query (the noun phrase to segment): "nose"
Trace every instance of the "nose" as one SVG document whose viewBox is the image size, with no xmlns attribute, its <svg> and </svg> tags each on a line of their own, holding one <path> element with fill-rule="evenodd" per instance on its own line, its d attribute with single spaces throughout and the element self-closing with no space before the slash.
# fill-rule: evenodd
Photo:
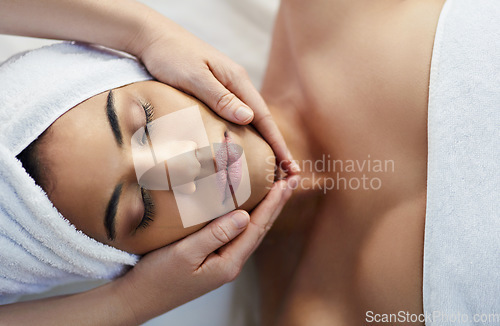
<svg viewBox="0 0 500 326">
<path fill-rule="evenodd" d="M 175 141 L 171 142 L 163 142 L 161 145 L 153 147 L 157 156 L 159 153 L 160 160 L 163 160 L 167 162 L 166 167 L 168 170 L 167 172 L 170 178 L 171 186 L 177 191 L 186 194 L 192 194 L 196 189 L 195 178 L 199 175 L 200 171 L 201 165 L 196 156 L 197 143 L 191 141 Z"/>
<path fill-rule="evenodd" d="M 146 146 L 143 150 L 134 152 L 134 164 L 138 181 L 140 185 L 146 189 L 155 190 L 173 190 L 185 194 L 192 194 L 196 189 L 195 179 L 200 173 L 201 169 L 201 165 L 196 155 L 197 144 L 193 141 L 185 140 L 178 140 L 174 141 L 163 141 L 153 142 L 152 147 Z"/>
</svg>

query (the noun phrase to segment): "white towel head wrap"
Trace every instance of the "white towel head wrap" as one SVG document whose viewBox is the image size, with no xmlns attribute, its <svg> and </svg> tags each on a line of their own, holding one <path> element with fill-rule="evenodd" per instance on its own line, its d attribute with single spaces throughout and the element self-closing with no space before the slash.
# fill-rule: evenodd
<svg viewBox="0 0 500 326">
<path fill-rule="evenodd" d="M 135 58 L 105 48 L 75 43 L 63 42 L 20 54 L 0 65 L 0 262 L 0 304 L 10 302 L 21 294 L 39 292 L 53 286 L 85 279 L 111 279 L 123 273 L 127 265 L 134 265 L 139 257 L 100 243 L 79 231 L 57 211 L 44 192 L 27 173 L 16 156 L 48 128 L 57 118 L 76 105 L 93 96 L 108 90 L 136 82 L 153 79 Z"/>
</svg>

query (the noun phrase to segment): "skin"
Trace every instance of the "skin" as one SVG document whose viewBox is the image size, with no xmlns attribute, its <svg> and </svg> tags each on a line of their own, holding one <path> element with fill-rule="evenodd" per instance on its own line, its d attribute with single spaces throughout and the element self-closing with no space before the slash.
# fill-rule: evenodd
<svg viewBox="0 0 500 326">
<path fill-rule="evenodd" d="M 184 228 L 177 207 L 172 191 L 162 190 L 149 191 L 154 204 L 154 219 L 144 226 L 138 227 L 144 215 L 144 206 L 140 189 L 137 181 L 131 149 L 130 140 L 135 131 L 146 125 L 146 114 L 138 101 L 146 101 L 154 107 L 154 119 L 193 105 L 198 104 L 210 143 L 220 143 L 225 131 L 231 136 L 234 143 L 243 147 L 246 155 L 251 181 L 251 197 L 239 208 L 247 210 L 254 208 L 264 197 L 272 186 L 274 170 L 273 153 L 270 147 L 253 128 L 235 125 L 220 118 L 202 103 L 196 99 L 171 87 L 155 81 L 147 81 L 132 84 L 113 90 L 116 111 L 123 137 L 123 144 L 119 146 L 110 127 L 106 113 L 108 91 L 95 96 L 74 107 L 54 122 L 49 128 L 44 141 L 40 146 L 39 151 L 43 163 L 50 167 L 51 184 L 48 190 L 49 197 L 60 212 L 80 230 L 99 241 L 132 253 L 143 254 L 172 243 L 202 228 L 206 223 Z M 113 241 L 108 238 L 103 221 L 109 200 L 118 182 L 123 184 L 116 215 L 116 236 Z"/>
<path fill-rule="evenodd" d="M 0 0 L 0 33 L 5 34 L 96 43 L 132 54 L 141 60 L 148 70 L 157 80 L 194 95 L 205 103 L 223 118 L 238 124 L 252 124 L 271 145 L 278 159 L 288 166 L 292 174 L 300 172 L 294 166 L 289 164 L 292 159 L 284 140 L 270 114 L 268 108 L 243 67 L 234 62 L 226 56 L 188 32 L 161 14 L 135 0 L 122 0 L 119 7 L 114 0 L 45 0 L 41 1 L 25 0 L 12 1 Z"/>
<path fill-rule="evenodd" d="M 308 189 L 313 185 L 302 182 L 297 195 L 285 209 L 279 223 L 262 245 L 258 256 L 262 298 L 263 325 L 362 325 L 367 309 L 379 313 L 396 313 L 400 310 L 422 313 L 422 264 L 425 211 L 427 147 L 426 126 L 429 71 L 435 29 L 443 1 L 343 1 L 315 2 L 283 1 L 277 21 L 272 52 L 263 92 L 296 158 L 300 161 L 307 159 L 319 159 L 325 153 L 338 160 L 364 160 L 369 153 L 373 159 L 389 159 L 395 162 L 395 172 L 370 175 L 381 178 L 383 187 L 378 191 L 336 190 L 325 193 Z M 349 178 L 359 176 L 360 172 L 342 175 Z M 303 181 L 312 175 L 305 170 Z"/>
<path fill-rule="evenodd" d="M 321 160 L 324 154 L 332 160 L 393 160 L 395 169 L 379 173 L 366 171 L 340 172 L 340 176 L 348 179 L 365 177 L 381 179 L 382 188 L 375 190 L 340 188 L 324 192 L 312 183 L 312 178 L 335 178 L 338 171 L 320 172 L 303 169 L 302 181 L 274 227 L 257 252 L 261 297 L 262 325 L 302 326 L 365 325 L 366 311 L 387 315 L 401 311 L 418 314 L 422 313 L 422 278 L 427 166 L 427 107 L 430 67 L 434 37 L 443 0 L 430 1 L 283 1 L 276 22 L 269 65 L 262 92 L 295 158 L 300 162 L 304 160 Z"/>
<path fill-rule="evenodd" d="M 272 118 L 264 101 L 252 84 L 244 69 L 216 50 L 209 46 L 157 12 L 136 1 L 122 0 L 118 7 L 113 0 L 71 0 L 65 1 L 53 0 L 35 1 L 31 0 L 9 1 L 0 0 L 0 33 L 57 39 L 75 40 L 100 44 L 130 53 L 138 57 L 157 80 L 167 83 L 199 98 L 223 118 L 238 124 L 252 123 L 271 145 L 279 161 L 289 162 L 292 158 L 278 129 Z M 248 228 L 235 227 L 230 219 L 217 219 L 201 230 L 172 245 L 160 249 L 142 259 L 134 269 L 118 280 L 107 284 L 95 290 L 69 296 L 0 306 L 0 319 L 8 324 L 26 324 L 36 320 L 39 325 L 75 324 L 136 325 L 193 299 L 233 279 L 267 232 L 291 194 L 291 189 L 285 186 L 295 180 L 296 176 L 275 184 L 266 198 L 253 211 Z M 297 169 L 290 165 L 290 172 L 299 173 Z M 248 112 L 249 106 L 254 112 Z"/>
</svg>

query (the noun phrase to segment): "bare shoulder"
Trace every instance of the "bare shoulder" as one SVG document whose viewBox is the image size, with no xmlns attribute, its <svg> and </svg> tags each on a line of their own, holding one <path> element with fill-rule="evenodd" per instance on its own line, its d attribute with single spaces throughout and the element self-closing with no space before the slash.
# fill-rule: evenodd
<svg viewBox="0 0 500 326">
<path fill-rule="evenodd" d="M 330 41 L 344 67 L 350 67 L 352 71 L 359 71 L 361 76 L 346 77 L 346 82 L 359 86 L 365 87 L 366 92 L 373 95 L 380 94 L 381 99 L 393 98 L 402 102 L 398 106 L 426 105 L 429 75 L 435 32 L 444 0 L 416 0 L 414 1 L 353 1 L 348 9 L 343 9 L 346 15 L 334 38 Z M 397 94 L 404 96 L 408 101 L 398 98 Z"/>
<path fill-rule="evenodd" d="M 400 93 L 409 89 L 417 92 L 426 99 L 426 92 L 435 31 L 444 0 L 428 0 L 398 1 L 394 0 L 376 1 L 372 0 L 346 1 L 308 1 L 286 0 L 281 4 L 279 21 L 287 31 L 285 34 L 294 55 L 309 75 L 320 62 L 322 72 L 327 64 L 330 70 L 335 72 L 335 78 L 349 86 L 362 87 L 384 83 L 385 87 L 395 93 Z M 376 92 L 387 98 L 387 94 L 380 93 L 380 88 L 376 87 Z M 371 89 L 365 89 L 368 93 Z"/>
<path fill-rule="evenodd" d="M 444 0 L 428 0 L 426 1 L 400 1 L 390 9 L 379 13 L 373 19 L 372 42 L 366 48 L 365 59 L 376 67 L 373 71 L 380 76 L 385 76 L 393 91 L 410 97 L 414 105 L 427 106 L 428 86 L 434 40 L 437 25 Z M 364 18 L 369 21 L 369 17 Z"/>
</svg>

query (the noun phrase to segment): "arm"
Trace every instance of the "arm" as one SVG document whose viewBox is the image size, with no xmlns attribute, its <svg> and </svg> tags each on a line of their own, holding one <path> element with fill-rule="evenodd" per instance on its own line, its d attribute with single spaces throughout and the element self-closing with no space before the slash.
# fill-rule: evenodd
<svg viewBox="0 0 500 326">
<path fill-rule="evenodd" d="M 58 325 L 62 324 L 83 325 L 132 325 L 137 324 L 133 314 L 122 299 L 119 294 L 121 290 L 117 282 L 112 282 L 88 291 L 71 295 L 54 297 L 43 299 L 0 306 L 0 325 L 27 325 L 31 324 L 36 320 L 38 325 Z"/>
<path fill-rule="evenodd" d="M 265 102 L 252 84 L 245 70 L 227 57 L 157 12 L 138 2 L 131 0 L 114 1 L 110 0 L 0 0 L 0 33 L 45 38 L 73 40 L 99 44 L 133 54 L 143 62 L 153 76 L 159 80 L 195 96 L 204 102 L 223 118 L 238 124 L 248 124 L 253 120 L 255 126 L 272 147 L 279 161 L 284 161 L 282 165 L 294 174 L 300 171 L 298 165 L 291 163 L 292 159 L 283 138 L 271 116 Z"/>
<path fill-rule="evenodd" d="M 24 0 L 14 1 L 0 0 L 0 33 L 36 37 L 56 39 L 74 40 L 105 45 L 112 48 L 135 54 L 130 47 L 133 43 L 148 42 L 138 38 L 141 30 L 147 22 L 149 17 L 158 14 L 143 4 L 128 0 L 121 0 L 118 5 L 117 1 L 103 0 L 99 1 L 93 0 L 84 1 L 78 0 L 44 0 L 40 1 Z M 164 17 L 162 20 L 164 25 L 171 24 L 166 31 L 175 32 L 176 25 Z"/>
</svg>

